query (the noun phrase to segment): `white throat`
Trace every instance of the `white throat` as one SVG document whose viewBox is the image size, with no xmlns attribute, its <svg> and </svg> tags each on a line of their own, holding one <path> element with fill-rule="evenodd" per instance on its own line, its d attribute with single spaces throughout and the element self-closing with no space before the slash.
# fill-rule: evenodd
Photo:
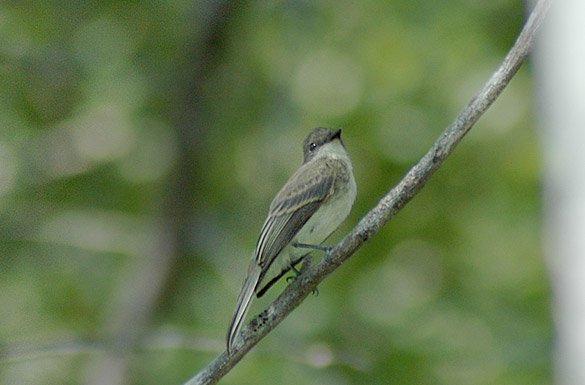
<svg viewBox="0 0 585 385">
<path fill-rule="evenodd" d="M 327 143 L 322 146 L 319 150 L 315 157 L 316 158 L 322 158 L 324 157 L 341 160 L 348 164 L 351 170 L 351 162 L 348 154 L 346 150 L 340 141 L 341 140 L 334 140 Z"/>
</svg>

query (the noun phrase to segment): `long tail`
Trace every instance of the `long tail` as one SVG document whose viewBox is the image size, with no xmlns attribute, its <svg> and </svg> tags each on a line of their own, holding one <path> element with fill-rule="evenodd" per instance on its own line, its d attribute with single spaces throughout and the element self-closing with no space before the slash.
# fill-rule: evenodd
<svg viewBox="0 0 585 385">
<path fill-rule="evenodd" d="M 228 330 L 226 338 L 227 340 L 227 352 L 230 353 L 234 343 L 249 309 L 254 293 L 256 289 L 261 272 L 261 267 L 256 262 L 254 258 L 250 264 L 247 276 L 237 299 L 236 305 Z"/>
</svg>

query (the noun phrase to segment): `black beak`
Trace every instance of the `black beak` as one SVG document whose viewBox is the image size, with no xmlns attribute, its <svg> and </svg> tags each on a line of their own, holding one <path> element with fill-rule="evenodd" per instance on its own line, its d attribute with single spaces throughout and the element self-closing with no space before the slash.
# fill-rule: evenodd
<svg viewBox="0 0 585 385">
<path fill-rule="evenodd" d="M 341 139 L 341 135 L 342 129 L 343 128 L 339 127 L 333 133 L 331 137 L 331 140 L 337 139 Z"/>
</svg>

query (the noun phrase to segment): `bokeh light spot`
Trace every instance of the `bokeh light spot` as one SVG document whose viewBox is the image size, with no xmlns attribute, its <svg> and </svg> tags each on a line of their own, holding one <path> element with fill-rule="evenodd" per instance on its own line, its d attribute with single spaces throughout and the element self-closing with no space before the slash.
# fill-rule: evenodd
<svg viewBox="0 0 585 385">
<path fill-rule="evenodd" d="M 325 51 L 307 56 L 300 64 L 293 83 L 293 97 L 303 109 L 320 116 L 331 118 L 351 112 L 358 104 L 362 97 L 364 85 L 362 71 L 358 64 L 349 56 L 335 51 Z"/>
</svg>

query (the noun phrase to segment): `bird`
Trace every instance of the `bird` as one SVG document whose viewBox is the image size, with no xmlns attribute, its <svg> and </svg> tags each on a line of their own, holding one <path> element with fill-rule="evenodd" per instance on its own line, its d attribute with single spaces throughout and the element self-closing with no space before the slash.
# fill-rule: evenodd
<svg viewBox="0 0 585 385">
<path fill-rule="evenodd" d="M 349 214 L 355 200 L 357 190 L 350 158 L 341 137 L 342 128 L 332 129 L 318 126 L 303 140 L 303 163 L 292 175 L 276 195 L 271 204 L 252 255 L 244 282 L 236 301 L 236 305 L 229 325 L 226 337 L 227 353 L 232 351 L 255 294 L 259 298 L 279 279 L 292 269 L 296 272 L 295 266 L 310 253 L 307 248 L 317 248 L 336 230 Z"/>
</svg>

